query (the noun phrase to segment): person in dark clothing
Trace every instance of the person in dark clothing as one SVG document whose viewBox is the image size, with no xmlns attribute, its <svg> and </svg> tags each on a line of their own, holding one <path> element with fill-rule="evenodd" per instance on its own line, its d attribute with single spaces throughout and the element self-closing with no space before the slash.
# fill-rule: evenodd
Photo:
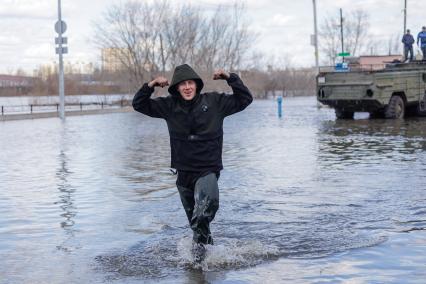
<svg viewBox="0 0 426 284">
<path fill-rule="evenodd" d="M 418 35 L 417 38 L 417 45 L 420 46 L 421 49 L 423 54 L 423 59 L 421 60 L 426 60 L 426 26 L 424 26 L 423 25 L 422 30 Z"/>
<path fill-rule="evenodd" d="M 219 199 L 218 178 L 222 169 L 223 119 L 228 116 L 243 110 L 253 101 L 252 95 L 237 74 L 218 70 L 213 75 L 213 80 L 224 79 L 232 89 L 233 95 L 215 92 L 201 93 L 204 83 L 198 74 L 189 65 L 184 64 L 176 67 L 168 91 L 170 95 L 166 97 L 150 98 L 156 87 L 164 87 L 169 85 L 168 80 L 160 76 L 148 83 L 145 83 L 135 95 L 132 103 L 135 110 L 151 117 L 162 118 L 166 120 L 170 136 L 171 156 L 171 168 L 177 169 L 177 179 L 176 183 L 186 215 L 193 233 L 193 242 L 197 254 L 202 256 L 205 250 L 204 244 L 213 244 L 210 228 L 210 223 L 214 218 L 219 206 Z"/>
<path fill-rule="evenodd" d="M 408 31 L 404 35 L 402 39 L 402 43 L 404 44 L 404 60 L 407 60 L 408 58 L 408 53 L 410 53 L 410 61 L 413 61 L 413 45 L 415 41 L 412 35 L 411 34 L 409 29 L 406 30 Z"/>
</svg>

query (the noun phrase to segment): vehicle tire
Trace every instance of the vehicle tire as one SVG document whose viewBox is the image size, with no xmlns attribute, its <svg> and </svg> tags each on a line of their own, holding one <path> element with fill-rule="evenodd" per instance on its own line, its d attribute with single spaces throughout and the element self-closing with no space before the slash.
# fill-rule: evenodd
<svg viewBox="0 0 426 284">
<path fill-rule="evenodd" d="M 339 109 L 335 109 L 336 118 L 341 119 L 353 119 L 354 115 L 354 112 L 346 111 Z"/>
<path fill-rule="evenodd" d="M 404 101 L 400 96 L 396 95 L 392 96 L 389 102 L 389 103 L 385 109 L 385 117 L 389 119 L 400 119 L 404 118 L 405 112 L 405 105 Z"/>
<path fill-rule="evenodd" d="M 412 106 L 407 106 L 405 109 L 405 113 L 404 117 L 414 117 L 418 115 L 419 107 L 416 105 Z"/>
<path fill-rule="evenodd" d="M 426 116 L 426 91 L 425 94 L 423 98 L 419 103 L 417 106 L 416 111 L 416 115 L 421 116 Z"/>
<path fill-rule="evenodd" d="M 426 110 L 422 110 L 424 109 L 418 105 L 418 108 L 417 106 L 415 114 L 416 116 L 420 116 L 422 117 L 426 116 Z"/>
<path fill-rule="evenodd" d="M 370 114 L 369 118 L 372 119 L 378 119 L 385 118 L 385 115 L 383 110 L 375 110 L 377 111 L 370 112 Z"/>
</svg>

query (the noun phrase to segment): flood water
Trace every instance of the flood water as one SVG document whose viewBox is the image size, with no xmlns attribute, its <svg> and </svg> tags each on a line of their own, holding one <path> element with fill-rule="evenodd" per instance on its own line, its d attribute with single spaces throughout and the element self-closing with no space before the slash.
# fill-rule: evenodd
<svg viewBox="0 0 426 284">
<path fill-rule="evenodd" d="M 220 208 L 211 227 L 216 245 L 208 247 L 206 260 L 199 266 L 193 266 L 190 252 L 191 234 L 175 185 L 175 178 L 169 170 L 169 140 L 165 122 L 135 113 L 123 113 L 89 116 L 69 117 L 64 124 L 56 118 L 0 122 L 0 283 L 254 283 L 344 283 L 424 283 L 426 274 L 426 118 L 413 118 L 400 121 L 366 119 L 368 115 L 358 114 L 355 120 L 335 121 L 333 109 L 318 108 L 314 97 L 284 99 L 283 119 L 277 118 L 275 101 L 255 101 L 246 111 L 227 118 L 224 124 L 224 169 L 219 180 L 220 194 Z"/>
</svg>

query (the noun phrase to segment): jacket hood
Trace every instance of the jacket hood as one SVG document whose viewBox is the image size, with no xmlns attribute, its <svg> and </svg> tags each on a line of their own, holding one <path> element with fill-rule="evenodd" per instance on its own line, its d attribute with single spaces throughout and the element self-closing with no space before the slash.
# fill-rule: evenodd
<svg viewBox="0 0 426 284">
<path fill-rule="evenodd" d="M 175 96 L 180 96 L 180 94 L 177 89 L 177 85 L 181 82 L 188 80 L 193 80 L 195 81 L 197 86 L 196 91 L 197 94 L 199 94 L 204 86 L 204 84 L 201 78 L 189 65 L 185 64 L 176 67 L 174 72 L 173 75 L 171 84 L 168 90 L 169 93 Z"/>
</svg>

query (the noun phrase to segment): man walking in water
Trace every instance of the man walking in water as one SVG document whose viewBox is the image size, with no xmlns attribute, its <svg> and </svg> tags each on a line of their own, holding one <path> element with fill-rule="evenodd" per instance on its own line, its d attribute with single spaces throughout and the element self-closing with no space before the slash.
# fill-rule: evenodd
<svg viewBox="0 0 426 284">
<path fill-rule="evenodd" d="M 152 117 L 165 119 L 169 130 L 171 151 L 171 168 L 177 169 L 177 179 L 176 183 L 184 209 L 193 233 L 193 251 L 195 262 L 203 261 L 205 252 L 204 244 L 214 244 L 210 230 L 210 223 L 214 218 L 219 206 L 219 199 L 218 178 L 223 167 L 222 163 L 223 123 L 224 118 L 246 108 L 252 101 L 252 95 L 237 74 L 219 70 L 213 73 L 213 80 L 225 80 L 232 89 L 232 95 L 217 92 L 201 93 L 204 83 L 198 74 L 189 65 L 185 64 L 176 67 L 168 92 L 171 94 L 166 97 L 150 98 L 156 87 L 164 87 L 169 85 L 168 80 L 160 76 L 142 86 L 133 99 L 133 106 L 135 110 Z"/>
</svg>

